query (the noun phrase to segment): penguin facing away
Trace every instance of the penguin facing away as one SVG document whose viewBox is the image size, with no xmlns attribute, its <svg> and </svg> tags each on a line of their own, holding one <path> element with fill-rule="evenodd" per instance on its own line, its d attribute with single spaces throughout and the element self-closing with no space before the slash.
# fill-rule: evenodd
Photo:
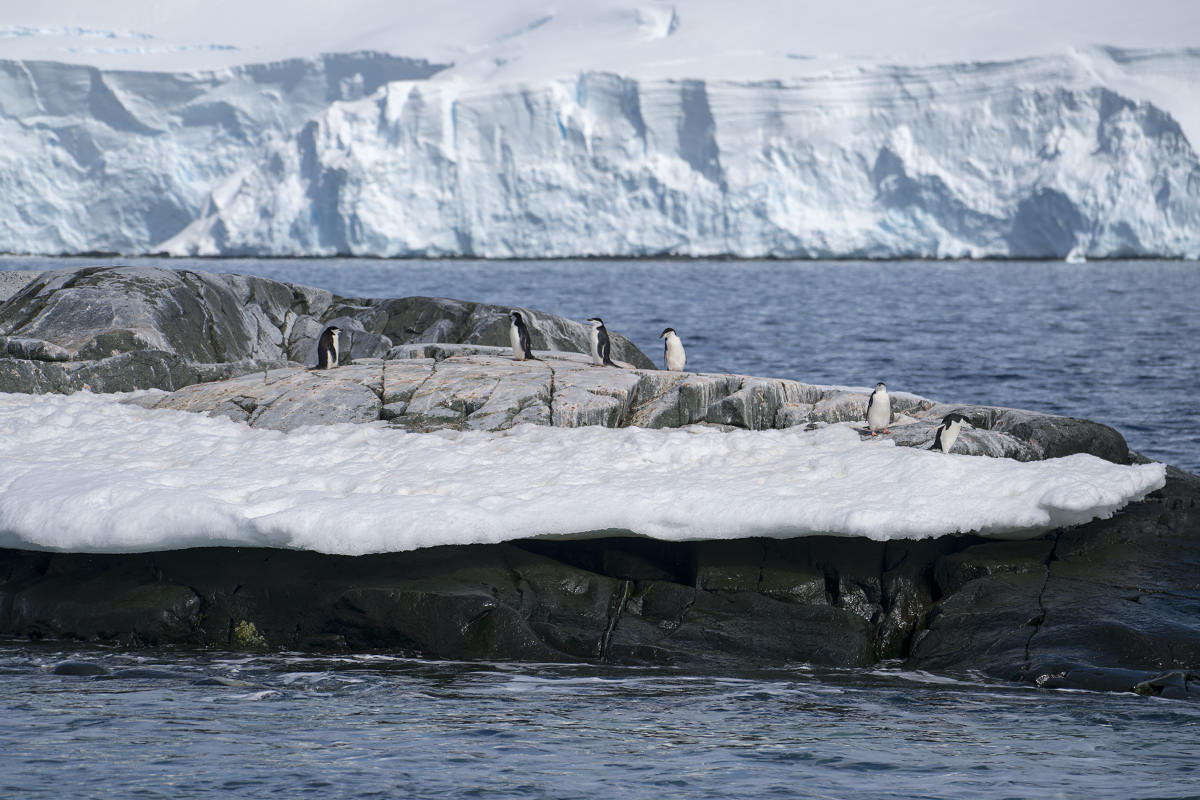
<svg viewBox="0 0 1200 800">
<path fill-rule="evenodd" d="M 340 338 L 341 329 L 336 326 L 329 326 L 322 333 L 319 339 L 317 349 L 318 363 L 316 369 L 330 369 L 335 368 L 339 365 L 340 347 Z"/>
<path fill-rule="evenodd" d="M 666 368 L 670 371 L 683 371 L 686 361 L 686 355 L 681 340 L 673 328 L 668 327 L 660 334 L 660 338 L 665 340 L 664 347 L 664 355 Z"/>
<path fill-rule="evenodd" d="M 591 351 L 594 366 L 618 366 L 611 360 L 611 344 L 609 335 L 601 318 L 595 316 L 587 321 L 592 325 L 591 338 Z"/>
<path fill-rule="evenodd" d="M 870 396 L 866 413 L 866 419 L 871 435 L 876 436 L 881 429 L 883 433 L 888 433 L 887 429 L 892 417 L 890 398 L 887 393 L 885 383 L 879 381 Z"/>
<path fill-rule="evenodd" d="M 510 340 L 513 351 L 514 360 L 521 361 L 528 359 L 533 360 L 540 360 L 533 355 L 531 347 L 531 337 L 522 315 L 518 310 L 510 311 Z"/>
<path fill-rule="evenodd" d="M 934 440 L 929 449 L 946 453 L 950 453 L 961 430 L 964 426 L 968 428 L 974 427 L 967 417 L 959 413 L 950 413 L 943 418 L 942 422 L 936 430 Z"/>
</svg>

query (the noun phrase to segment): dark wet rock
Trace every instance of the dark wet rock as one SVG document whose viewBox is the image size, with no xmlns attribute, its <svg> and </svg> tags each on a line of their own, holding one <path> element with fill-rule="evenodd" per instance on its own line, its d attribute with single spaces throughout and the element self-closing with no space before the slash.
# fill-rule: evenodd
<svg viewBox="0 0 1200 800">
<path fill-rule="evenodd" d="M 65 661 L 58 664 L 53 668 L 52 673 L 56 675 L 86 677 L 91 677 L 109 674 L 110 671 L 105 667 L 99 664 L 93 662 L 79 661 Z"/>
<path fill-rule="evenodd" d="M 1095 685 L 1128 678 L 1110 670 L 1130 670 L 1153 675 L 1176 669 L 1195 669 L 1200 663 L 1200 497 L 1200 478 L 1169 468 L 1167 485 L 1142 502 L 1133 504 L 1112 518 L 1064 530 L 1043 541 L 1019 543 L 992 542 L 942 556 L 935 565 L 935 583 L 945 595 L 929 610 L 927 626 L 915 638 L 907 663 L 925 669 L 947 669 L 963 664 L 962 650 L 972 653 L 978 667 L 1000 677 L 1063 686 L 1090 679 Z"/>
<path fill-rule="evenodd" d="M 1150 678 L 1135 685 L 1132 690 L 1140 695 L 1162 697 L 1170 699 L 1200 699 L 1200 672 L 1178 670 Z"/>
<path fill-rule="evenodd" d="M 7 618 L 4 622 L 27 635 L 95 641 L 113 641 L 128 644 L 166 644 L 186 640 L 198 624 L 201 611 L 200 598 L 187 586 L 146 581 L 140 565 L 113 557 L 100 557 L 100 561 L 109 561 L 116 568 L 111 570 L 94 561 L 71 562 L 63 571 L 51 571 L 18 596 L 0 600 L 0 609 Z"/>
<path fill-rule="evenodd" d="M 883 543 L 837 536 L 674 543 L 618 535 L 581 541 L 535 540 L 356 557 L 329 556 L 299 551 L 219 548 L 109 556 L 0 551 L 0 634 L 97 642 L 258 649 L 386 651 L 435 658 L 653 664 L 720 670 L 802 663 L 843 667 L 865 667 L 883 660 L 938 672 L 980 671 L 993 677 L 1043 686 L 1146 693 L 1167 697 L 1196 697 L 1200 645 L 1200 478 L 1171 469 L 1167 487 L 1111 518 L 1060 531 L 1033 542 L 1007 542 L 957 536 Z"/>
<path fill-rule="evenodd" d="M 1083 666 L 1070 666 L 1056 670 L 1044 670 L 1034 677 L 1035 685 L 1049 689 L 1064 689 L 1109 692 L 1134 692 L 1146 695 L 1159 695 L 1158 687 L 1172 676 L 1181 673 L 1170 673 L 1166 676 L 1147 671 L 1118 668 L 1103 668 Z"/>
<path fill-rule="evenodd" d="M 985 542 L 945 556 L 936 561 L 934 576 L 936 587 L 941 594 L 949 595 L 956 592 L 969 582 L 999 573 L 1024 573 L 1041 570 L 1047 563 L 1054 548 L 1054 542 L 1044 539 L 1021 542 Z"/>
</svg>

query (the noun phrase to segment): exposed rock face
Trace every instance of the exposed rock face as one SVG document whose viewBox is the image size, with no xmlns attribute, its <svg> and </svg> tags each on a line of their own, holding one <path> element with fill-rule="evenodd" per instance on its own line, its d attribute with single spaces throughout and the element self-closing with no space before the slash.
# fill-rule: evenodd
<svg viewBox="0 0 1200 800">
<path fill-rule="evenodd" d="M 631 538 L 441 547 L 395 554 L 347 557 L 281 550 L 213 549 L 107 556 L 0 551 L 0 634 L 135 644 L 394 651 L 435 658 L 577 661 L 725 669 L 801 662 L 858 668 L 885 659 L 902 659 L 905 667 L 946 672 L 980 670 L 994 677 L 1051 686 L 1131 691 L 1186 698 L 1200 695 L 1195 673 L 1200 657 L 1200 479 L 1172 469 L 1167 487 L 1117 516 L 1029 542 L 992 542 L 970 537 L 884 543 L 829 537 L 677 543 Z"/>
<path fill-rule="evenodd" d="M 360 359 L 353 364 L 329 371 L 286 368 L 213 383 L 188 386 L 166 397 L 152 396 L 132 400 L 142 405 L 221 415 L 259 427 L 286 429 L 305 424 L 382 420 L 417 432 L 445 428 L 497 431 L 525 422 L 566 427 L 592 425 L 664 428 L 704 423 L 756 430 L 863 420 L 869 392 L 781 379 L 593 367 L 588 356 L 542 352 L 538 361 L 514 362 L 510 348 L 473 345 L 426 344 L 397 346 L 388 352 L 389 359 Z M 1129 452 L 1119 432 L 1098 423 L 1026 411 L 978 406 L 944 406 L 914 395 L 895 392 L 892 406 L 898 418 L 887 437 L 904 446 L 929 447 L 940 418 L 953 410 L 971 417 L 981 427 L 962 432 L 954 452 L 1029 461 L 1084 451 L 1118 463 L 1129 463 Z"/>
<path fill-rule="evenodd" d="M 316 342 L 324 327 L 335 322 L 342 328 L 347 359 L 386 355 L 396 345 L 418 342 L 445 342 L 496 345 L 507 344 L 507 308 L 443 299 L 359 300 L 335 297 L 327 291 L 253 277 L 155 268 L 93 267 L 43 272 L 0 305 L 0 391 L 20 392 L 121 391 L 149 388 L 170 389 L 285 365 L 314 365 Z M 523 308 L 530 320 L 535 348 L 588 352 L 587 325 Z M 653 368 L 653 363 L 623 336 L 612 334 L 616 357 L 640 367 Z"/>
<path fill-rule="evenodd" d="M 5 301 L 42 273 L 34 271 L 6 271 L 0 271 L 0 302 Z"/>
</svg>

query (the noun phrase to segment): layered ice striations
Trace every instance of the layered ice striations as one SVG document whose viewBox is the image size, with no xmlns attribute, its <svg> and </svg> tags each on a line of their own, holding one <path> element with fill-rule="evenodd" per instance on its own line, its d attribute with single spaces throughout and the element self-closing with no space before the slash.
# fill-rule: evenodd
<svg viewBox="0 0 1200 800">
<path fill-rule="evenodd" d="M 387 81 L 430 77 L 442 66 L 369 52 L 300 59 L 207 72 L 167 73 L 101 70 L 93 67 L 52 62 L 0 61 L 0 240 L 0 251 L 39 254 L 102 252 L 145 253 L 176 234 L 212 207 L 214 193 L 231 177 L 252 169 L 275 142 L 291 140 L 304 124 L 336 102 L 370 95 Z"/>
<path fill-rule="evenodd" d="M 436 65 L 359 54 L 207 74 L 109 73 L 87 68 L 9 62 L 0 66 L 1 126 L 11 147 L 0 159 L 0 249 L 37 254 L 97 250 L 214 255 L 317 255 L 538 257 L 682 255 L 760 257 L 1200 257 L 1200 161 L 1175 113 L 1187 116 L 1196 92 L 1154 91 L 1192 73 L 1200 86 L 1200 52 L 1097 51 L 1017 61 L 916 67 L 871 66 L 784 81 L 642 80 L 604 72 L 509 86 L 440 77 Z"/>
</svg>

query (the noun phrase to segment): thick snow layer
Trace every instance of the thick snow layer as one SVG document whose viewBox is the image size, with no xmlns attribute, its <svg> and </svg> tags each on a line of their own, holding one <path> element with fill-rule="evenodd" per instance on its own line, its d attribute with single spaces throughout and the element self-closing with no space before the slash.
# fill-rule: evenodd
<svg viewBox="0 0 1200 800">
<path fill-rule="evenodd" d="M 337 6 L 282 2 L 45 0 L 0 10 L 0 250 L 26 253 L 327 254 L 525 257 L 676 254 L 799 257 L 1200 256 L 1200 165 L 1193 144 L 1200 135 L 1200 4 L 1164 0 L 1077 2 L 930 0 L 916 5 L 865 0 L 837 3 L 781 0 L 546 4 L 538 1 L 427 3 L 350 0 Z"/>
<path fill-rule="evenodd" d="M 814 431 L 721 432 L 711 428 L 661 430 L 521 426 L 506 433 L 406 433 L 368 424 L 308 427 L 287 434 L 252 429 L 228 420 L 119 404 L 114 396 L 81 393 L 69 396 L 0 395 L 0 546 L 86 552 L 137 552 L 197 546 L 265 546 L 344 554 L 399 551 L 438 545 L 498 542 L 524 537 L 624 530 L 667 540 L 832 534 L 885 540 L 970 532 L 1001 538 L 1022 538 L 1109 514 L 1165 484 L 1163 465 L 1120 466 L 1086 455 L 1030 463 L 934 453 L 863 440 L 846 425 Z"/>
<path fill-rule="evenodd" d="M 902 4 L 888 0 L 677 0 L 594 0 L 558 4 L 543 0 L 457 0 L 451 4 L 410 0 L 341 0 L 336 6 L 312 0 L 138 0 L 43 0 L 6 4 L 0 12 L 0 41 L 4 58 L 63 61 L 117 69 L 187 71 L 308 57 L 321 53 L 370 50 L 455 64 L 455 75 L 488 80 L 524 80 L 591 70 L 622 72 L 642 77 L 759 79 L 789 77 L 840 62 L 922 63 L 1020 58 L 1099 44 L 1138 48 L 1193 47 L 1200 27 L 1200 6 L 1186 0 L 1006 0 L 924 0 Z"/>
</svg>

